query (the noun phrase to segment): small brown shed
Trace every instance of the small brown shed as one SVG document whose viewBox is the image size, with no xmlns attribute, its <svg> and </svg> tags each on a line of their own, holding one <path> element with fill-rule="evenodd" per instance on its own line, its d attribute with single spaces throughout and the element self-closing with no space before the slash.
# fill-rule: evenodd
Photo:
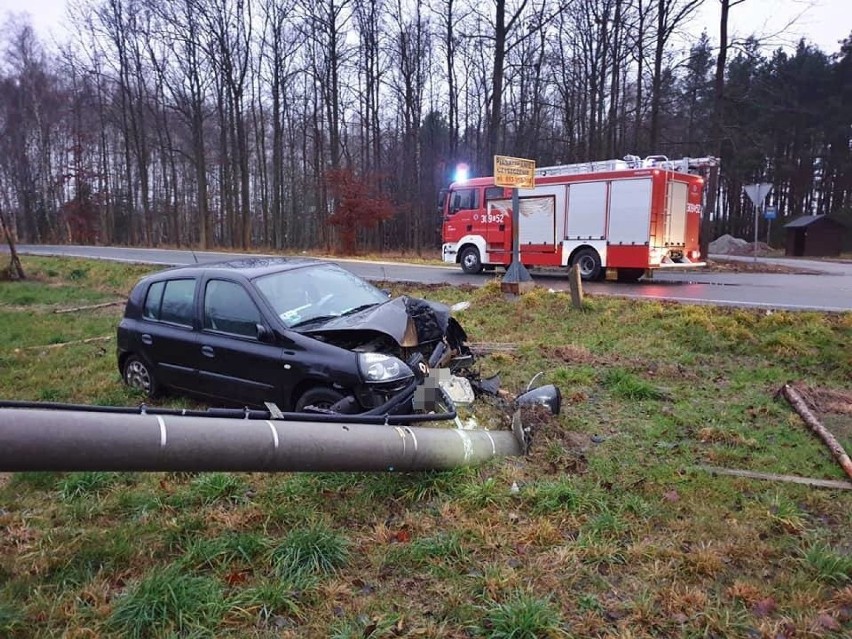
<svg viewBox="0 0 852 639">
<path fill-rule="evenodd" d="M 846 228 L 843 224 L 825 215 L 812 215 L 800 217 L 783 226 L 786 230 L 786 248 L 785 255 L 790 256 L 837 256 L 842 252 L 843 238 Z"/>
</svg>

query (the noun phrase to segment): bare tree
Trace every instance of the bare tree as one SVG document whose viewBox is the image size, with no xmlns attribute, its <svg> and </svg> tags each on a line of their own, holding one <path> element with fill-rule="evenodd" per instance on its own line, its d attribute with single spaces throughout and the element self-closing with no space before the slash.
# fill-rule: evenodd
<svg viewBox="0 0 852 639">
<path fill-rule="evenodd" d="M 393 87 L 400 105 L 402 114 L 402 156 L 399 194 L 405 208 L 405 232 L 418 253 L 421 249 L 421 228 L 423 213 L 422 173 L 421 168 L 422 146 L 420 132 L 429 56 L 429 43 L 423 4 L 417 0 L 407 16 L 401 1 L 397 0 L 392 38 L 392 58 L 394 62 Z"/>
<path fill-rule="evenodd" d="M 656 149 L 659 143 L 660 131 L 660 118 L 663 95 L 663 70 L 666 48 L 672 36 L 695 12 L 705 0 L 657 0 L 655 7 L 656 28 L 654 44 L 653 73 L 651 91 L 651 116 L 649 140 L 650 149 Z"/>
<path fill-rule="evenodd" d="M 202 248 L 209 248 L 212 243 L 212 232 L 209 208 L 207 144 L 205 126 L 209 117 L 210 71 L 208 52 L 211 47 L 199 18 L 202 7 L 197 0 L 182 0 L 178 2 L 164 3 L 147 0 L 151 11 L 158 17 L 157 32 L 150 35 L 152 40 L 156 37 L 160 44 L 159 53 L 153 49 L 153 43 L 149 42 L 149 50 L 153 66 L 161 86 L 168 92 L 170 109 L 176 112 L 188 129 L 190 141 L 187 149 L 183 153 L 193 166 L 195 215 L 190 216 L 192 223 L 190 228 L 198 229 L 198 241 Z"/>
<path fill-rule="evenodd" d="M 293 103 L 292 92 L 292 80 L 300 70 L 295 65 L 296 54 L 303 41 L 303 37 L 291 23 L 296 1 L 265 0 L 263 7 L 265 28 L 264 35 L 265 46 L 261 54 L 262 65 L 268 70 L 268 86 L 272 102 L 271 124 L 272 130 L 270 211 L 272 219 L 270 240 L 273 246 L 280 248 L 284 246 L 289 236 L 291 222 L 285 214 L 287 210 L 285 203 L 286 195 L 285 146 L 286 118 L 292 116 Z M 289 155 L 292 159 L 298 152 L 292 142 L 289 146 Z M 296 199 L 296 194 L 291 185 L 290 197 Z M 291 171 L 291 182 L 295 179 Z"/>
<path fill-rule="evenodd" d="M 0 203 L 0 229 L 9 247 L 10 253 L 10 263 L 6 268 L 0 271 L 0 280 L 5 279 L 19 280 L 26 279 L 26 276 L 16 249 L 16 245 L 12 231 L 6 220 L 3 210 L 2 203 Z"/>
<path fill-rule="evenodd" d="M 464 7 L 456 0 L 440 0 L 432 10 L 438 22 L 439 35 L 438 39 L 444 58 L 444 71 L 447 85 L 446 92 L 448 119 L 450 134 L 449 154 L 454 157 L 457 151 L 459 130 L 459 82 L 457 68 L 457 57 L 459 53 L 459 25 L 464 22 L 470 9 Z"/>
<path fill-rule="evenodd" d="M 5 28 L 9 38 L 3 62 L 9 71 L 8 77 L 1 78 L 0 105 L 0 166 L 15 196 L 22 226 L 30 236 L 39 241 L 50 239 L 57 229 L 55 216 L 51 215 L 58 205 L 58 189 L 54 174 L 55 140 L 60 122 L 59 102 L 54 79 L 48 71 L 45 56 L 29 23 L 12 23 Z"/>
<path fill-rule="evenodd" d="M 381 126 L 380 119 L 381 91 L 385 66 L 382 59 L 382 46 L 383 20 L 385 9 L 383 0 L 357 0 L 353 6 L 359 36 L 358 75 L 363 88 L 359 91 L 361 104 L 360 113 L 362 141 L 361 147 L 361 165 L 366 172 L 377 169 L 381 160 Z"/>
<path fill-rule="evenodd" d="M 716 153 L 719 157 L 725 155 L 722 117 L 722 110 L 724 102 L 725 70 L 729 45 L 728 26 L 730 8 L 746 1 L 744 0 L 720 0 L 719 51 L 716 60 L 714 80 L 714 94 L 711 127 L 712 138 L 717 142 Z M 718 198 L 719 176 L 719 168 L 714 168 L 710 173 L 706 190 L 704 212 L 700 232 L 700 247 L 702 256 L 706 257 L 712 233 L 712 219 L 716 212 Z"/>
<path fill-rule="evenodd" d="M 300 0 L 303 13 L 303 28 L 309 47 L 310 65 L 313 76 L 313 96 L 312 115 L 315 188 L 319 195 L 316 221 L 319 232 L 325 241 L 328 237 L 327 219 L 329 214 L 328 195 L 325 177 L 324 146 L 327 127 L 327 155 L 329 167 L 333 170 L 340 168 L 343 154 L 343 147 L 341 134 L 344 102 L 342 73 L 349 49 L 346 43 L 346 34 L 351 18 L 351 0 L 323 0 L 319 2 Z"/>
</svg>

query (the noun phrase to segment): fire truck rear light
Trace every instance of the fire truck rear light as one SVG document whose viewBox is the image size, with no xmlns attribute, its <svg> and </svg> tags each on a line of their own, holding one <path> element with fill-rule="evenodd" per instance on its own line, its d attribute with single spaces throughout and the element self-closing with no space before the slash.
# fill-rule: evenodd
<svg viewBox="0 0 852 639">
<path fill-rule="evenodd" d="M 688 257 L 692 260 L 697 260 L 699 259 L 701 254 L 699 250 L 694 250 L 689 252 Z"/>
</svg>

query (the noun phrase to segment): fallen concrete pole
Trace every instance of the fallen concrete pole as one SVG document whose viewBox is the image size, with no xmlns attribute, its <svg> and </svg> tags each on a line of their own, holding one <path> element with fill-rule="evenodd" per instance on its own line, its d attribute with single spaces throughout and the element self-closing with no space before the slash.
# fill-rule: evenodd
<svg viewBox="0 0 852 639">
<path fill-rule="evenodd" d="M 526 442 L 519 415 L 515 415 L 512 432 L 346 423 L 156 415 L 137 415 L 12 408 L 2 408 L 0 412 L 0 472 L 41 471 L 235 471 L 258 472 L 291 471 L 373 471 L 384 472 L 440 470 L 481 463 L 494 458 L 523 455 L 526 451 Z"/>
</svg>

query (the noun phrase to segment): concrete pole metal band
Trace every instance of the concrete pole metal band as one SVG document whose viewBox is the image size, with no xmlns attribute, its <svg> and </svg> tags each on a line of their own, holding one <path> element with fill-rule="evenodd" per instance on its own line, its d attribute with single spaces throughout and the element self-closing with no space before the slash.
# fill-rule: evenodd
<svg viewBox="0 0 852 639">
<path fill-rule="evenodd" d="M 523 455 L 526 451 L 526 442 L 519 415 L 515 415 L 512 431 L 463 430 L 440 428 L 341 423 L 196 417 L 163 415 L 136 415 L 10 408 L 0 410 L 0 472 L 43 471 L 227 471 L 235 472 L 326 471 L 383 472 L 441 470 L 476 464 L 498 457 Z"/>
</svg>

